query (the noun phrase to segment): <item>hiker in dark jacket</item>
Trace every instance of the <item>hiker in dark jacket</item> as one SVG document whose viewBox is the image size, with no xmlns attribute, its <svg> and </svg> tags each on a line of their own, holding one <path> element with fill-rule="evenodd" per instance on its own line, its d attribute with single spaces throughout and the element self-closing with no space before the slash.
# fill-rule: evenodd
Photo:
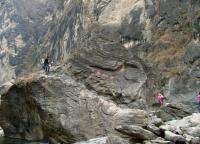
<svg viewBox="0 0 200 144">
<path fill-rule="evenodd" d="M 47 55 L 47 57 L 44 61 L 44 66 L 45 72 L 49 72 L 50 67 L 49 66 L 49 57 Z"/>
</svg>

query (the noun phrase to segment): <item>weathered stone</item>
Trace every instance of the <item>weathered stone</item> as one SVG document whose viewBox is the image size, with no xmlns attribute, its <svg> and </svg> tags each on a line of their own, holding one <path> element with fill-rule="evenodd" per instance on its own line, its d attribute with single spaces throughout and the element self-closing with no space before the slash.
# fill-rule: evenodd
<svg viewBox="0 0 200 144">
<path fill-rule="evenodd" d="M 107 137 L 104 137 L 100 138 L 96 138 L 83 142 L 78 142 L 74 144 L 107 144 L 106 141 L 107 141 Z"/>
<path fill-rule="evenodd" d="M 0 125 L 1 124 L 6 136 L 16 138 L 21 138 L 29 140 L 38 140 L 42 139 L 47 135 L 55 140 L 59 142 L 72 142 L 79 141 L 83 139 L 90 139 L 102 135 L 116 133 L 114 129 L 117 125 L 132 124 L 140 126 L 146 126 L 147 123 L 148 115 L 145 111 L 135 109 L 121 108 L 115 104 L 110 100 L 103 97 L 86 89 L 84 85 L 75 81 L 67 75 L 59 75 L 55 76 L 54 74 L 46 76 L 41 74 L 32 77 L 31 79 L 25 78 L 15 84 L 2 96 L 1 115 L 5 115 L 1 119 Z"/>
<path fill-rule="evenodd" d="M 175 134 L 169 131 L 165 131 L 165 139 L 176 143 L 186 143 L 186 140 L 183 136 Z"/>
<path fill-rule="evenodd" d="M 183 134 L 183 137 L 185 137 L 186 141 L 190 143 L 192 140 L 193 138 L 194 140 L 194 137 L 186 134 Z"/>
<path fill-rule="evenodd" d="M 148 120 L 148 124 L 158 126 L 158 127 L 163 124 L 163 123 L 162 119 L 157 117 L 155 114 L 154 112 L 154 114 L 150 114 Z"/>
<path fill-rule="evenodd" d="M 109 135 L 107 140 L 106 143 L 107 144 L 129 144 L 128 140 L 126 140 L 117 136 L 113 135 Z"/>
<path fill-rule="evenodd" d="M 117 44 L 101 44 L 101 49 L 97 44 L 96 48 L 86 51 L 82 51 L 83 55 L 76 59 L 71 59 L 72 66 L 70 69 L 71 73 L 80 79 L 82 79 L 87 87 L 94 90 L 103 95 L 107 95 L 112 97 L 117 103 L 127 105 L 132 108 L 137 109 L 144 109 L 146 108 L 144 95 L 139 96 L 139 92 L 143 90 L 143 86 L 144 86 L 148 76 L 144 73 L 143 67 L 140 63 L 136 58 L 131 58 L 134 56 L 128 53 L 123 47 Z M 79 73 L 77 74 L 76 70 L 77 66 L 81 68 Z M 115 60 L 116 66 L 111 63 Z M 81 60 L 81 65 L 76 63 Z M 134 61 L 137 64 L 129 64 Z"/>
<path fill-rule="evenodd" d="M 167 122 L 166 123 L 165 125 L 160 126 L 161 129 L 165 131 L 169 131 L 182 135 L 182 134 L 186 134 L 194 137 L 199 137 L 199 129 L 200 121 L 199 123 L 200 115 L 200 114 L 196 113 L 193 114 L 193 115 L 186 117 L 180 120 L 175 120 Z"/>
<path fill-rule="evenodd" d="M 142 127 L 147 125 L 147 122 L 148 116 L 146 112 L 142 110 L 131 110 L 127 109 L 126 111 L 126 109 L 123 111 L 118 111 L 120 112 L 116 113 L 115 118 L 115 123 L 116 127 L 118 125 L 129 125 L 134 124 L 138 126 L 141 126 Z"/>
<path fill-rule="evenodd" d="M 185 130 L 185 134 L 186 132 L 187 134 L 192 136 L 195 137 L 200 137 L 200 125 L 195 126 L 197 127 L 189 127 Z"/>
<path fill-rule="evenodd" d="M 195 41 L 192 42 L 188 44 L 186 53 L 184 57 L 184 61 L 187 63 L 193 63 L 198 59 L 200 58 L 199 55 L 200 55 L 200 51 L 199 42 L 193 42 Z"/>
<path fill-rule="evenodd" d="M 152 124 L 148 124 L 150 125 L 147 125 L 147 130 L 148 130 L 157 135 L 160 136 L 162 135 L 161 130 L 156 126 Z"/>
<path fill-rule="evenodd" d="M 10 81 L 8 82 L 7 82 L 1 85 L 0 88 L 0 95 L 1 95 L 6 92 L 7 92 L 9 88 L 13 85 L 14 81 Z"/>
<path fill-rule="evenodd" d="M 195 61 L 192 65 L 191 70 L 189 72 L 190 76 L 194 78 L 199 78 L 200 76 L 200 71 L 199 73 L 200 67 L 200 60 Z"/>
<path fill-rule="evenodd" d="M 36 47 L 33 45 L 37 45 L 39 41 L 45 34 L 47 32 L 50 25 L 50 21 L 52 21 L 52 15 L 56 12 L 58 4 L 54 1 L 38 0 L 30 1 L 26 1 L 22 0 L 14 1 L 9 0 L 7 1 L 1 1 L 0 4 L 1 9 L 0 10 L 0 22 L 1 26 L 0 31 L 0 42 L 1 46 L 0 59 L 0 76 L 1 74 L 0 85 L 15 78 L 21 74 L 23 75 L 28 68 L 27 66 L 33 65 L 33 59 L 32 54 L 36 55 Z M 41 56 L 36 58 L 40 60 Z"/>
<path fill-rule="evenodd" d="M 160 138 L 154 139 L 156 140 L 144 141 L 144 144 L 173 144 L 169 142 L 171 141 L 166 141 L 165 139 L 158 137 Z"/>
<path fill-rule="evenodd" d="M 199 33 L 198 22 L 199 0 L 194 1 L 182 0 L 178 1 L 170 0 L 69 0 L 35 0 L 31 1 L 19 0 L 0 1 L 0 50 L 0 85 L 14 78 L 20 74 L 23 75 L 34 71 L 39 76 L 39 80 L 33 76 L 33 80 L 25 80 L 25 84 L 21 82 L 12 86 L 6 94 L 2 95 L 2 102 L 0 118 L 1 124 L 7 136 L 32 140 L 42 138 L 46 136 L 51 138 L 60 143 L 72 143 L 78 141 L 90 139 L 109 134 L 119 134 L 113 129 L 119 125 L 134 125 L 150 129 L 158 134 L 158 130 L 156 126 L 160 126 L 161 120 L 148 123 L 148 114 L 144 110 L 157 110 L 156 114 L 165 121 L 182 118 L 191 114 L 196 109 L 194 97 L 200 86 L 199 77 L 199 43 L 198 38 L 192 37 L 194 31 Z M 51 71 L 48 76 L 41 76 L 37 70 L 41 68 L 40 59 L 48 55 L 55 65 L 62 64 L 60 69 Z M 178 127 L 169 126 L 169 130 L 180 135 L 187 134 L 198 136 L 200 126 L 189 124 L 191 128 L 182 126 Z M 170 104 L 159 109 L 154 103 L 154 95 L 157 90 L 163 90 Z"/>
<path fill-rule="evenodd" d="M 160 126 L 160 129 L 165 132 L 165 139 L 175 142 L 180 142 L 185 143 L 183 142 L 194 143 L 199 143 L 199 141 L 198 141 L 200 136 L 199 135 L 199 119 L 200 114 L 198 113 L 194 113 L 193 115 L 186 117 L 180 120 L 176 120 L 170 121 L 165 123 L 165 125 Z"/>
<path fill-rule="evenodd" d="M 141 127 L 134 125 L 120 125 L 122 126 L 117 126 L 116 129 L 118 131 L 125 135 L 127 135 L 133 139 L 136 140 L 151 140 L 156 138 L 156 136 L 151 132 L 147 130 L 146 130 Z"/>
<path fill-rule="evenodd" d="M 192 108 L 189 107 L 189 106 L 178 103 L 169 103 L 167 104 L 158 111 L 157 112 L 158 117 L 159 117 L 164 121 L 170 121 L 170 120 L 183 118 L 192 114 L 193 112 Z"/>
<path fill-rule="evenodd" d="M 199 144 L 200 142 L 200 138 L 199 137 L 195 137 L 197 138 L 193 138 L 191 141 L 191 144 Z"/>
</svg>

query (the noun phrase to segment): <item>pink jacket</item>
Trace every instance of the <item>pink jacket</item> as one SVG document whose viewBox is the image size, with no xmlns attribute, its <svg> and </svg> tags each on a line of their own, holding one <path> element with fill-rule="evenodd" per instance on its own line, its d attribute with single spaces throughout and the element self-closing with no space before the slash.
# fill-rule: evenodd
<svg viewBox="0 0 200 144">
<path fill-rule="evenodd" d="M 196 96 L 196 99 L 199 104 L 200 102 L 200 94 Z"/>
<path fill-rule="evenodd" d="M 157 99 L 158 102 L 162 101 L 163 99 L 164 101 L 164 96 L 162 94 L 158 94 Z"/>
</svg>

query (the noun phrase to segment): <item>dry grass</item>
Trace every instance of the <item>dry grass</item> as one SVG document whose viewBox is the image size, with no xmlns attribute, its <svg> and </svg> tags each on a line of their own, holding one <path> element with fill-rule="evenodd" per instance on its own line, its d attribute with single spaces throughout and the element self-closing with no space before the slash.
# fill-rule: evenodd
<svg viewBox="0 0 200 144">
<path fill-rule="evenodd" d="M 151 38 L 155 41 L 161 37 L 163 34 L 164 36 L 164 32 L 159 30 L 153 32 L 153 37 Z"/>
<path fill-rule="evenodd" d="M 36 73 L 30 73 L 32 74 L 28 74 L 18 78 L 18 80 L 17 78 L 15 83 L 18 84 L 25 84 L 33 81 L 38 74 Z"/>
<path fill-rule="evenodd" d="M 154 50 L 148 53 L 146 59 L 148 61 L 154 64 L 163 75 L 167 78 L 177 75 L 178 75 L 185 69 L 185 65 L 182 63 L 182 59 L 184 55 L 186 50 L 185 45 L 190 41 L 191 37 L 190 33 L 186 33 L 184 34 L 176 32 L 169 32 L 165 33 L 159 37 L 155 44 Z M 164 47 L 163 48 L 159 47 L 161 46 L 164 45 Z"/>
<path fill-rule="evenodd" d="M 172 43 L 173 41 L 172 36 L 172 32 L 167 32 L 169 33 L 166 33 L 159 38 L 158 42 L 167 43 Z"/>
<path fill-rule="evenodd" d="M 152 60 L 150 61 L 157 65 L 158 69 L 167 77 L 170 77 L 179 74 L 184 70 L 184 66 L 182 65 L 181 64 L 181 59 L 184 55 L 185 51 L 185 48 L 181 47 L 177 47 L 173 46 L 165 50 L 159 51 L 161 52 L 151 53 L 147 58 Z M 174 66 L 171 66 L 172 64 Z M 169 64 L 170 66 L 168 66 Z"/>
<path fill-rule="evenodd" d="M 185 65 L 180 65 L 176 66 L 170 67 L 165 67 L 163 70 L 162 74 L 166 77 L 164 78 L 168 78 L 167 79 L 181 74 L 186 67 Z"/>
<path fill-rule="evenodd" d="M 180 59 L 184 54 L 185 53 L 185 49 L 183 48 L 175 47 L 173 46 L 165 50 L 163 50 L 159 52 L 157 52 L 153 59 L 154 62 L 156 63 L 160 62 L 164 62 L 170 60 Z"/>
</svg>

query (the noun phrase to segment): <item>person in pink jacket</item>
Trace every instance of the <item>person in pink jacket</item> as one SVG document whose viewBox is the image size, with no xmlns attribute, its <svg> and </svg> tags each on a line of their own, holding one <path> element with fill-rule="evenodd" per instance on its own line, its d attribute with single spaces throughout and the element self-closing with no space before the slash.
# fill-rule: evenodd
<svg viewBox="0 0 200 144">
<path fill-rule="evenodd" d="M 200 91 L 199 93 L 196 97 L 196 100 L 198 104 L 198 110 L 200 113 Z"/>
<path fill-rule="evenodd" d="M 157 101 L 160 105 L 161 107 L 164 103 L 164 101 L 165 97 L 160 93 L 157 93 L 156 100 L 157 98 Z"/>
</svg>

